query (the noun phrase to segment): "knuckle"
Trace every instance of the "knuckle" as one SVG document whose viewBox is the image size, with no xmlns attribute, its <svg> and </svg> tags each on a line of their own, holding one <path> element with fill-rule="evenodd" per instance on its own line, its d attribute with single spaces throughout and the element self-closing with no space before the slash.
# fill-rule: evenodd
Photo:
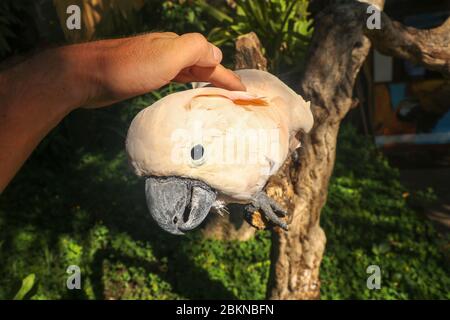
<svg viewBox="0 0 450 320">
<path fill-rule="evenodd" d="M 161 34 L 169 36 L 178 37 L 179 35 L 177 33 L 173 32 L 164 32 Z"/>
<path fill-rule="evenodd" d="M 181 37 L 196 44 L 197 45 L 206 45 L 207 43 L 207 39 L 200 33 L 186 33 L 188 34 L 183 34 Z"/>
</svg>

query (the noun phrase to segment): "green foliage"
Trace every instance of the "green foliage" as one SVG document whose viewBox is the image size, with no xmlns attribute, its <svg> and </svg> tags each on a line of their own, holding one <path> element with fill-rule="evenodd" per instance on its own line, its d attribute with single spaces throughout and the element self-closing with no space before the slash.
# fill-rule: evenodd
<svg viewBox="0 0 450 320">
<path fill-rule="evenodd" d="M 219 25 L 211 29 L 208 35 L 209 40 L 219 46 L 233 50 L 235 41 L 238 36 L 252 31 L 256 33 L 260 39 L 270 64 L 270 70 L 277 73 L 301 66 L 299 61 L 303 60 L 304 53 L 312 31 L 311 26 L 312 21 L 308 17 L 307 6 L 308 0 L 279 0 L 255 1 L 235 0 L 235 9 L 228 6 L 217 8 L 205 1 L 200 1 L 199 5 L 212 17 L 217 21 Z"/>
<path fill-rule="evenodd" d="M 11 51 L 11 47 L 8 41 L 15 36 L 12 30 L 12 25 L 19 22 L 19 18 L 12 14 L 13 9 L 13 5 L 18 2 L 8 2 L 0 2 L 0 10 L 1 14 L 0 19 L 0 57 L 4 56 Z"/>
<path fill-rule="evenodd" d="M 399 183 L 397 170 L 390 167 L 387 162 L 368 139 L 360 138 L 352 128 L 345 128 L 340 136 L 335 175 L 330 184 L 327 204 L 323 211 L 321 221 L 328 239 L 326 253 L 324 257 L 321 270 L 322 288 L 322 299 L 426 299 L 449 299 L 450 279 L 448 272 L 448 259 L 445 255 L 445 239 L 435 232 L 429 221 L 418 215 L 408 205 L 406 189 Z M 380 290 L 369 290 L 366 286 L 366 268 L 370 265 L 378 265 L 381 269 L 381 277 L 382 281 Z M 429 202 L 434 198 L 429 189 L 424 197 L 416 198 L 415 202 Z"/>
<path fill-rule="evenodd" d="M 201 32 L 224 50 L 224 64 L 231 65 L 234 52 L 234 42 L 239 35 L 253 31 L 260 37 L 268 59 L 270 68 L 274 72 L 295 71 L 300 68 L 308 41 L 311 34 L 311 21 L 308 17 L 307 6 L 308 0 L 234 1 L 235 5 L 229 5 L 225 1 L 212 3 L 205 1 L 167 0 L 147 0 L 142 7 L 136 6 L 132 3 L 118 5 L 110 4 L 102 8 L 95 8 L 103 16 L 96 28 L 94 38 L 99 39 L 111 37 L 127 36 L 144 32 L 159 31 L 172 31 L 180 34 L 190 32 Z M 38 34 L 39 30 L 54 30 L 60 26 L 48 26 L 45 21 L 39 21 L 41 27 L 37 28 L 33 17 L 37 16 L 37 7 L 31 2 L 23 2 L 10 0 L 0 1 L 0 60 L 14 53 L 28 51 L 36 45 L 36 39 L 45 37 L 48 44 L 60 43 L 62 30 L 56 30 L 54 35 Z"/>
<path fill-rule="evenodd" d="M 117 6 L 112 3 L 106 9 L 107 13 L 103 12 L 103 17 L 97 26 L 95 32 L 95 38 L 126 36 L 144 32 L 169 31 L 178 33 L 197 32 L 205 32 L 207 24 L 206 19 L 201 19 L 202 11 L 201 7 L 191 1 L 177 0 L 147 0 L 143 2 L 143 6 L 136 6 L 136 1 L 127 3 L 123 3 Z M 98 13 L 102 13 L 101 9 Z"/>
<path fill-rule="evenodd" d="M 198 5 L 195 1 L 177 0 L 179 1 L 162 1 L 162 6 L 161 4 L 163 14 L 159 25 L 164 27 L 164 31 L 172 31 L 180 34 L 190 32 L 196 32 L 205 33 L 209 29 L 208 22 L 203 17 L 203 12 L 202 7 Z"/>
<path fill-rule="evenodd" d="M 26 35 L 22 33 L 25 24 L 24 21 L 29 18 L 29 13 L 32 2 L 25 1 L 3 0 L 0 3 L 0 61 L 19 49 L 18 47 L 28 47 L 30 40 Z"/>
<path fill-rule="evenodd" d="M 253 239 L 246 242 L 202 240 L 198 231 L 181 238 L 161 232 L 148 217 L 143 191 L 143 183 L 132 174 L 127 165 L 124 153 L 121 147 L 107 153 L 102 149 L 74 153 L 67 163 L 49 166 L 36 155 L 31 159 L 0 198 L 0 298 L 12 298 L 19 292 L 29 292 L 22 297 L 36 299 L 74 298 L 79 299 L 215 299 L 219 298 L 263 299 L 268 278 L 270 239 L 270 232 L 261 232 Z M 443 239 L 435 232 L 430 224 L 409 207 L 404 195 L 405 190 L 398 181 L 398 174 L 366 139 L 359 137 L 353 129 L 345 127 L 340 137 L 335 175 L 331 181 L 328 202 L 322 216 L 322 224 L 326 232 L 328 241 L 321 271 L 323 299 L 367 299 L 449 298 L 448 257 L 444 255 Z M 66 290 L 65 283 L 68 275 L 65 269 L 72 264 L 80 266 L 82 273 L 82 290 Z M 382 273 L 381 290 L 367 290 L 366 285 L 366 267 L 373 264 L 379 265 Z M 124 103 L 135 112 L 150 103 L 154 97 L 147 96 Z M 36 275 L 32 291 L 19 290 L 21 281 L 30 274 Z"/>
<path fill-rule="evenodd" d="M 30 293 L 33 288 L 35 284 L 35 275 L 33 274 L 31 274 L 27 276 L 22 280 L 22 284 L 19 290 L 16 294 L 13 299 L 16 300 L 22 300 Z"/>
<path fill-rule="evenodd" d="M 190 32 L 199 32 L 208 37 L 210 41 L 221 47 L 224 52 L 224 64 L 231 65 L 234 52 L 234 42 L 238 36 L 252 31 L 256 33 L 262 42 L 271 70 L 275 72 L 298 71 L 302 65 L 298 62 L 303 60 L 304 53 L 312 31 L 311 26 L 312 22 L 308 17 L 307 6 L 308 0 L 286 0 L 252 1 L 241 0 L 233 1 L 234 5 L 229 5 L 224 1 L 211 3 L 211 1 L 160 0 L 156 1 L 146 1 L 141 9 L 123 14 L 109 15 L 98 27 L 96 31 L 97 38 L 125 35 L 151 31 L 172 31 L 180 34 Z"/>
<path fill-rule="evenodd" d="M 102 16 L 95 28 L 93 39 L 99 39 L 129 36 L 146 32 L 169 31 L 180 33 L 193 32 L 207 33 L 208 22 L 202 15 L 202 8 L 191 1 L 177 0 L 144 0 L 142 6 L 137 5 L 136 1 L 116 3 L 109 1 L 102 6 L 95 6 L 95 13 Z M 52 4 L 47 1 L 37 5 L 32 1 L 1 0 L 0 5 L 0 61 L 14 54 L 22 54 L 32 50 L 38 45 L 42 45 L 42 39 L 45 39 L 45 46 L 63 44 L 63 30 L 56 19 L 57 13 Z M 65 14 L 64 10 L 61 14 Z"/>
</svg>

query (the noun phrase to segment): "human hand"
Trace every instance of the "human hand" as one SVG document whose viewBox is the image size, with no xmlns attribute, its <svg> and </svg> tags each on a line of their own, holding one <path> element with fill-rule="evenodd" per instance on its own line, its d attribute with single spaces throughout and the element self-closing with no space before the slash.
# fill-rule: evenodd
<svg viewBox="0 0 450 320">
<path fill-rule="evenodd" d="M 221 65 L 222 55 L 220 49 L 210 43 L 199 33 L 190 33 L 179 36 L 174 33 L 152 33 L 128 38 L 108 40 L 85 44 L 93 47 L 83 49 L 86 51 L 90 49 L 97 53 L 94 68 L 90 67 L 86 72 L 89 76 L 89 80 L 79 84 L 87 86 L 83 107 L 98 107 L 103 106 L 157 89 L 172 81 L 183 82 L 203 81 L 210 82 L 216 86 L 231 90 L 246 90 L 238 76 Z"/>
<path fill-rule="evenodd" d="M 220 63 L 222 56 L 220 50 L 211 44 L 200 34 L 187 34 L 180 36 L 173 33 L 154 33 L 128 38 L 106 40 L 54 48 L 43 51 L 20 63 L 0 72 L 0 140 L 0 192 L 1 192 L 43 137 L 69 113 L 73 110 L 80 107 L 92 108 L 104 106 L 154 90 L 172 81 L 186 82 L 197 81 L 210 82 L 216 86 L 232 90 L 246 90 L 239 78 L 231 71 L 224 68 Z"/>
</svg>

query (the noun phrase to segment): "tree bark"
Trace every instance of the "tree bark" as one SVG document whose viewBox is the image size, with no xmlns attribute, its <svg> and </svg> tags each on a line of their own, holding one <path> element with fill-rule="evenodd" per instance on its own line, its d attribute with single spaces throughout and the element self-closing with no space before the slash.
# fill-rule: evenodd
<svg viewBox="0 0 450 320">
<path fill-rule="evenodd" d="M 302 138 L 303 142 L 296 160 L 290 159 L 283 167 L 279 173 L 270 180 L 266 190 L 268 194 L 288 208 L 290 224 L 288 233 L 276 228 L 272 231 L 271 266 L 267 296 L 272 299 L 316 299 L 320 297 L 320 287 L 319 270 L 326 242 L 326 237 L 319 224 L 321 210 L 326 201 L 329 181 L 334 166 L 336 143 L 340 122 L 349 110 L 358 103 L 353 98 L 353 89 L 356 77 L 369 52 L 370 43 L 364 34 L 365 21 L 368 16 L 365 11 L 366 5 L 355 3 L 332 6 L 328 7 L 317 16 L 314 31 L 306 61 L 306 69 L 300 85 L 300 93 L 306 100 L 310 100 L 315 121 L 313 130 Z M 377 0 L 378 7 L 383 7 L 383 3 Z"/>
<path fill-rule="evenodd" d="M 385 13 L 381 13 L 381 29 L 364 29 L 365 35 L 370 39 L 377 50 L 384 54 L 411 61 L 422 65 L 428 69 L 440 72 L 446 76 L 450 76 L 450 16 L 441 26 L 428 30 L 423 30 L 405 26 L 396 21 L 392 21 Z"/>
<path fill-rule="evenodd" d="M 267 71 L 267 60 L 264 56 L 262 52 L 262 47 L 259 39 L 253 31 L 249 33 L 238 37 L 235 44 L 236 49 L 235 58 L 235 70 L 244 69 L 256 69 L 260 70 Z"/>
</svg>

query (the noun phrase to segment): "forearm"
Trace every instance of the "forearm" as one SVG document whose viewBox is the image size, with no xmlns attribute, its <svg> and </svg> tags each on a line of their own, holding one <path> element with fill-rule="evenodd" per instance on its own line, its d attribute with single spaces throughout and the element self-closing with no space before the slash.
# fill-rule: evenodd
<svg viewBox="0 0 450 320">
<path fill-rule="evenodd" d="M 69 47 L 51 49 L 41 53 L 22 63 L 0 74 L 0 192 L 2 191 L 45 135 L 53 128 L 73 109 L 83 104 L 83 99 L 86 99 L 86 89 L 90 80 L 86 72 L 94 67 L 86 64 L 90 63 L 94 64 L 94 58 L 84 57 L 90 53 L 81 46 L 77 48 Z M 83 66 L 78 62 L 83 60 Z"/>
</svg>

